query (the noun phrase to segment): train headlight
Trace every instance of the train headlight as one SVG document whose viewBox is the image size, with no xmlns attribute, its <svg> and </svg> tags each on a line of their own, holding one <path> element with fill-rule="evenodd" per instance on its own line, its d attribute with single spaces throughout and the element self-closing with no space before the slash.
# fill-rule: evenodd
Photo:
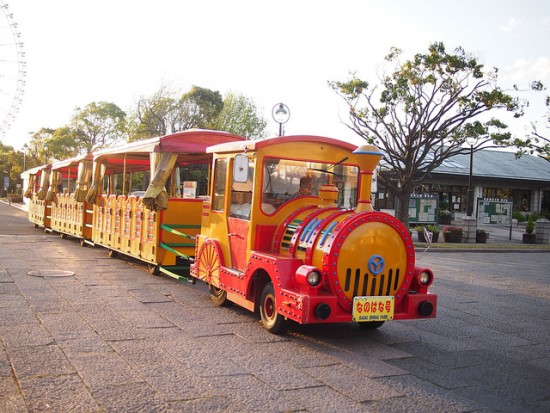
<svg viewBox="0 0 550 413">
<path fill-rule="evenodd" d="M 307 281 L 310 286 L 314 287 L 320 284 L 321 280 L 321 275 L 318 270 L 314 270 L 310 272 L 309 272 L 307 276 Z"/>
<path fill-rule="evenodd" d="M 308 288 L 315 288 L 322 284 L 322 274 L 320 270 L 316 267 L 308 265 L 301 265 L 297 270 L 295 276 L 298 284 Z"/>
<path fill-rule="evenodd" d="M 418 279 L 419 283 L 423 286 L 428 286 L 432 283 L 433 277 L 432 273 L 428 271 L 423 271 L 419 274 Z"/>
</svg>

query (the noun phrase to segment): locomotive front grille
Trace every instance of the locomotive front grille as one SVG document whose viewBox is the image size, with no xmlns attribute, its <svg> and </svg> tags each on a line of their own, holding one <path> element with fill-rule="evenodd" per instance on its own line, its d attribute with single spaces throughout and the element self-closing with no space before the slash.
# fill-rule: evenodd
<svg viewBox="0 0 550 413">
<path fill-rule="evenodd" d="M 359 268 L 354 269 L 348 268 L 346 271 L 344 286 L 344 290 L 347 297 L 351 300 L 356 296 L 385 296 L 392 295 L 397 291 L 400 284 L 400 272 L 398 267 L 396 270 L 390 269 L 385 273 L 374 275 L 364 272 Z"/>
</svg>

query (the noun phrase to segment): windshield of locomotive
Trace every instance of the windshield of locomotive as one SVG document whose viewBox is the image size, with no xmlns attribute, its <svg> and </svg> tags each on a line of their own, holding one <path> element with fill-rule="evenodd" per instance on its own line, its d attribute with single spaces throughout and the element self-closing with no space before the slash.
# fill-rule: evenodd
<svg viewBox="0 0 550 413">
<path fill-rule="evenodd" d="M 327 184 L 335 185 L 338 190 L 337 206 L 341 208 L 350 209 L 356 206 L 359 167 L 332 163 L 324 163 L 275 158 L 264 159 L 263 175 L 262 206 L 263 213 L 270 214 L 285 203 L 297 198 L 310 196 L 317 197 L 321 186 Z"/>
</svg>

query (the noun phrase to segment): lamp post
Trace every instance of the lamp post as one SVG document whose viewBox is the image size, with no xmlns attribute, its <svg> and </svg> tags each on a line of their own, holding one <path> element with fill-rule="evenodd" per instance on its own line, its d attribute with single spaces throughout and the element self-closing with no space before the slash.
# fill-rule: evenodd
<svg viewBox="0 0 550 413">
<path fill-rule="evenodd" d="M 470 146 L 470 154 L 469 175 L 467 195 L 467 217 L 471 217 L 473 213 L 473 200 L 474 202 L 473 195 L 472 181 L 473 167 L 473 147 L 477 142 L 477 138 L 471 137 L 467 137 L 466 141 Z"/>
<path fill-rule="evenodd" d="M 28 150 L 29 147 L 28 146 L 26 142 L 23 146 L 24 162 L 24 167 L 23 169 L 25 172 L 26 168 L 26 157 Z"/>
<path fill-rule="evenodd" d="M 279 124 L 279 136 L 283 136 L 283 124 L 289 121 L 290 116 L 290 112 L 288 107 L 283 103 L 278 103 L 273 107 L 272 112 L 272 116 L 275 121 Z"/>
<path fill-rule="evenodd" d="M 43 148 L 44 148 L 44 154 L 45 162 L 43 163 L 47 164 L 48 162 L 48 144 L 46 143 Z"/>
</svg>

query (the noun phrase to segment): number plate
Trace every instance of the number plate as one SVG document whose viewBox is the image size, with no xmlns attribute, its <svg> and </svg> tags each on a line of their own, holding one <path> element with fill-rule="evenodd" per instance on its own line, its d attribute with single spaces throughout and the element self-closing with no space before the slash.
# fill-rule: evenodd
<svg viewBox="0 0 550 413">
<path fill-rule="evenodd" d="M 392 320 L 394 315 L 394 296 L 356 296 L 354 298 L 353 305 L 352 320 L 356 322 L 383 321 Z"/>
</svg>

